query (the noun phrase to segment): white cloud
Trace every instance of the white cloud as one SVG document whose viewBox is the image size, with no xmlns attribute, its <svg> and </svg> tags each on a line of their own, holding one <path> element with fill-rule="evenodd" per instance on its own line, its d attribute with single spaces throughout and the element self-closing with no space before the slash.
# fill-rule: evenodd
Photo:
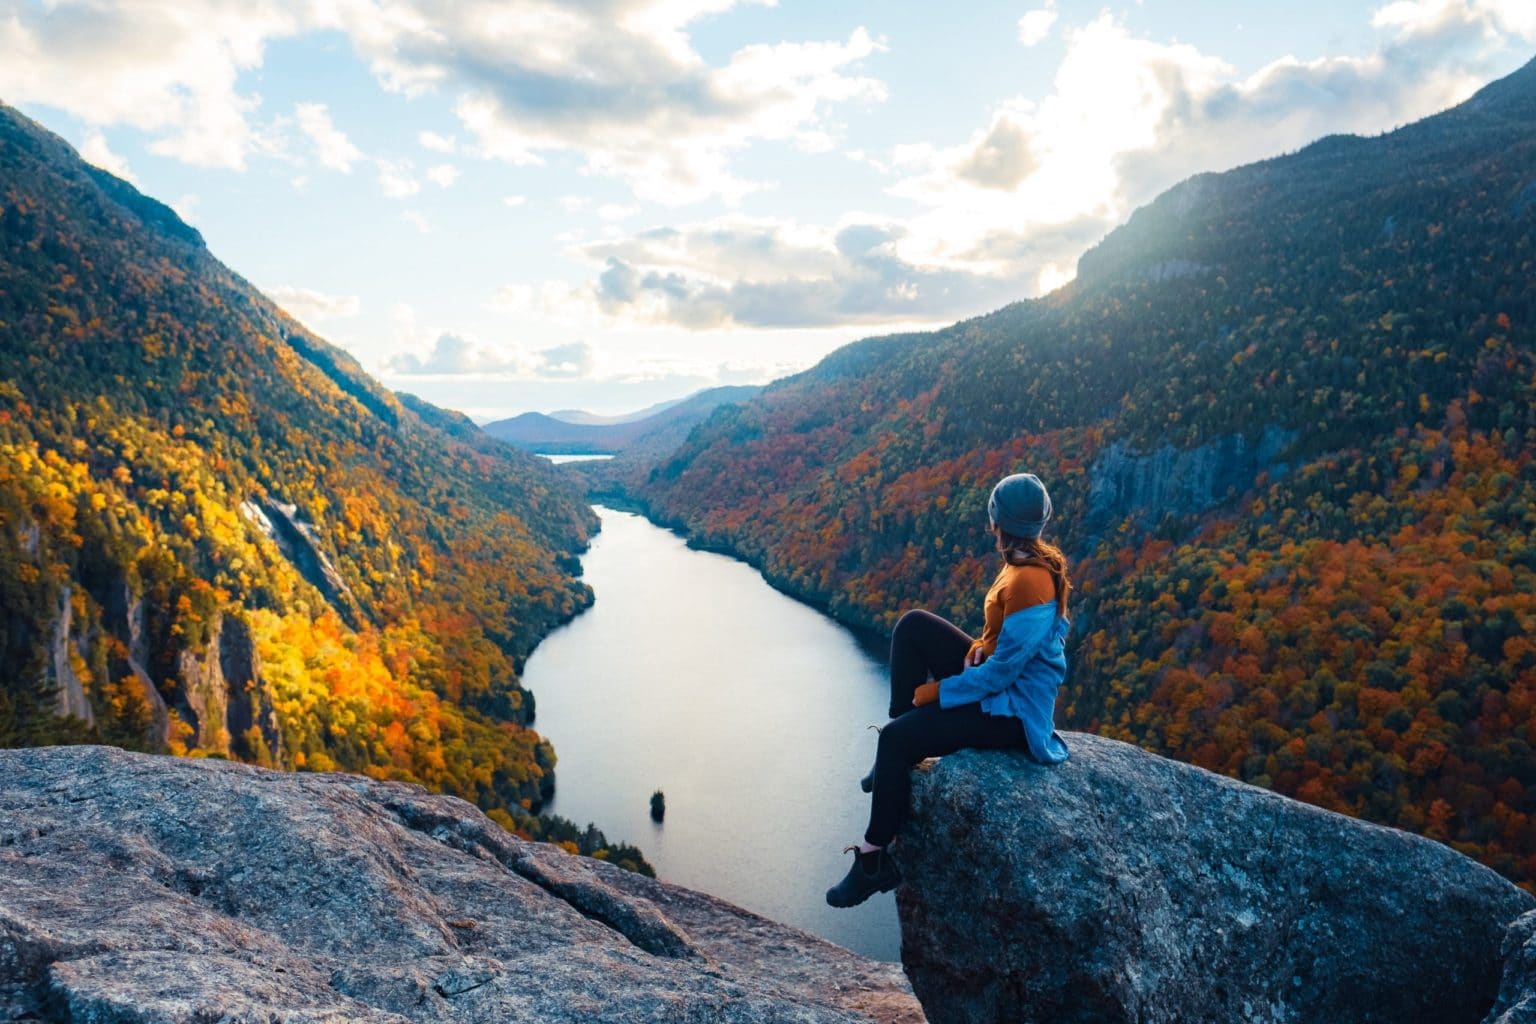
<svg viewBox="0 0 1536 1024">
<path fill-rule="evenodd" d="M 377 159 L 375 163 L 381 192 L 387 198 L 397 199 L 410 197 L 418 193 L 422 187 L 414 175 L 414 167 L 409 160 L 393 160 Z"/>
<path fill-rule="evenodd" d="M 1107 14 L 1064 33 L 1066 50 L 1046 96 L 1009 99 L 991 112 L 987 125 L 951 148 L 922 143 L 895 148 L 892 161 L 907 173 L 890 191 L 929 208 L 907 222 L 897 253 L 908 264 L 1028 278 L 1041 293 L 1062 284 L 1083 248 L 1125 218 L 1131 210 L 1192 173 L 1223 169 L 1300 147 L 1318 136 L 1336 132 L 1378 132 L 1453 105 L 1486 79 L 1491 60 L 1536 5 L 1494 0 L 1410 0 L 1380 8 L 1373 20 L 1388 33 L 1375 52 L 1305 61 L 1284 57 L 1245 77 L 1225 61 L 1188 44 L 1164 43 L 1133 35 L 1117 18 Z M 1536 15 L 1529 16 L 1531 37 L 1536 42 Z"/>
<path fill-rule="evenodd" d="M 1018 33 L 1020 42 L 1027 47 L 1033 47 L 1044 40 L 1057 20 L 1058 14 L 1053 0 L 1042 8 L 1030 10 L 1021 17 L 1018 23 Z"/>
<path fill-rule="evenodd" d="M 598 216 L 605 221 L 615 222 L 627 219 L 635 215 L 638 211 L 637 207 L 614 203 L 605 203 L 598 208 Z"/>
<path fill-rule="evenodd" d="M 458 334 L 445 332 L 438 335 L 430 351 L 423 355 L 409 352 L 396 354 L 387 361 L 387 367 L 397 373 L 407 376 L 490 374 L 521 371 L 526 365 L 526 361 L 477 344 Z"/>
<path fill-rule="evenodd" d="M 286 285 L 266 289 L 266 294 L 293 316 L 309 325 L 357 316 L 361 310 L 361 299 L 355 295 L 334 295 L 307 288 Z"/>
<path fill-rule="evenodd" d="M 1470 28 L 1490 39 L 1513 35 L 1528 41 L 1536 40 L 1536 5 L 1527 0 L 1396 0 L 1374 11 L 1372 22 L 1375 26 L 1389 28 L 1406 37 L 1423 36 L 1442 36 L 1451 31 Z"/>
<path fill-rule="evenodd" d="M 88 162 L 136 186 L 139 182 L 124 157 L 111 150 L 102 132 L 97 129 L 91 129 L 86 133 L 79 151 L 82 158 Z"/>
<path fill-rule="evenodd" d="M 333 125 L 326 105 L 321 103 L 298 103 L 295 107 L 296 118 L 301 129 L 314 145 L 317 157 L 323 167 L 349 174 L 353 163 L 363 158 L 362 153 L 343 132 Z"/>
<path fill-rule="evenodd" d="M 418 142 L 422 147 L 431 151 L 446 154 L 453 154 L 457 148 L 456 138 L 450 136 L 446 136 L 430 131 L 421 131 L 418 136 Z"/>
<path fill-rule="evenodd" d="M 591 377 L 598 364 L 595 350 L 585 341 L 570 342 L 533 351 L 484 345 L 459 333 L 441 332 L 435 338 L 426 352 L 412 351 L 398 353 L 385 362 L 387 371 L 406 377 L 444 376 L 490 378 L 509 380 L 567 380 Z"/>
<path fill-rule="evenodd" d="M 426 171 L 427 178 L 439 186 L 446 188 L 452 186 L 461 174 L 456 166 L 449 164 L 439 164 L 431 167 Z"/>
<path fill-rule="evenodd" d="M 413 210 L 406 210 L 401 213 L 401 218 L 414 227 L 422 234 L 428 234 L 432 232 L 432 227 L 429 221 L 420 212 Z"/>
<path fill-rule="evenodd" d="M 347 6 L 342 21 L 385 86 L 410 94 L 433 90 L 451 94 L 456 113 L 479 154 L 521 165 L 541 163 L 550 153 L 576 152 L 589 172 L 627 181 L 639 197 L 674 204 L 716 196 L 736 199 L 758 186 L 735 176 L 729 165 L 732 154 L 759 139 L 824 147 L 835 134 L 825 115 L 838 104 L 884 99 L 884 85 L 848 69 L 883 47 L 861 28 L 840 42 L 790 42 L 744 47 L 714 66 L 693 49 L 686 30 L 699 17 L 734 7 L 737 0 L 613 0 L 602 5 L 531 5 L 515 8 L 475 2 L 427 7 L 424 0 L 398 0 L 384 20 Z"/>
<path fill-rule="evenodd" d="M 210 0 L 195 0 L 174 4 L 58 0 L 52 3 L 11 5 L 0 24 L 0 94 L 10 103 L 40 103 L 69 112 L 91 126 L 128 125 L 152 135 L 151 151 L 199 166 L 243 169 L 249 156 L 271 145 L 251 121 L 259 99 L 236 88 L 240 73 L 260 66 L 267 42 L 295 34 L 305 27 L 303 12 L 275 0 L 236 4 Z"/>
<path fill-rule="evenodd" d="M 1025 296 L 1019 280 L 942 267 L 922 267 L 903 259 L 899 249 L 907 229 L 890 219 L 849 215 L 833 228 L 730 216 L 703 223 L 652 229 L 621 240 L 587 243 L 576 252 L 601 269 L 587 301 L 609 316 L 640 323 L 665 323 L 694 329 L 815 327 L 850 324 L 934 323 L 985 310 Z"/>
<path fill-rule="evenodd" d="M 503 197 L 503 203 L 507 206 L 513 208 L 519 207 L 525 205 L 527 197 L 523 195 L 510 195 Z"/>
<path fill-rule="evenodd" d="M 196 221 L 195 213 L 201 199 L 197 194 L 186 193 L 170 201 L 169 204 L 178 217 L 189 225 L 195 225 Z"/>
</svg>

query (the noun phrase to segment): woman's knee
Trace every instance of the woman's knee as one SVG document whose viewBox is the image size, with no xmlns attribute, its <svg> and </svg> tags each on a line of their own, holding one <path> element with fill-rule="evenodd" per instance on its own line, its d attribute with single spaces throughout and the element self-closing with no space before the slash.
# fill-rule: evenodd
<svg viewBox="0 0 1536 1024">
<path fill-rule="evenodd" d="M 899 618 L 893 630 L 893 642 L 909 640 L 930 627 L 939 618 L 932 613 L 922 609 L 910 609 Z"/>
</svg>

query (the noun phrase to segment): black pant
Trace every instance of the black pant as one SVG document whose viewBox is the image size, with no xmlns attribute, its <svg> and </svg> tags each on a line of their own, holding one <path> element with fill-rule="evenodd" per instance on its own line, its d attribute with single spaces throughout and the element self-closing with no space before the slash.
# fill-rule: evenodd
<svg viewBox="0 0 1536 1024">
<path fill-rule="evenodd" d="M 1022 721 L 1011 716 L 989 716 L 975 703 L 942 710 L 935 702 L 914 708 L 912 693 L 931 676 L 939 680 L 960 673 L 973 638 L 946 620 L 921 609 L 904 613 L 893 631 L 891 645 L 891 721 L 880 733 L 874 772 L 871 816 L 864 841 L 882 847 L 892 840 L 909 813 L 911 766 L 928 757 L 941 756 L 965 748 L 1027 748 Z"/>
</svg>

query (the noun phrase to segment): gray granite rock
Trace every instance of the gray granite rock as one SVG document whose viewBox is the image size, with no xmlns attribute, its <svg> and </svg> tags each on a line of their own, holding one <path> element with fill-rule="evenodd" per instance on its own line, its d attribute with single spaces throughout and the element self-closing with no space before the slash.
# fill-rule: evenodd
<svg viewBox="0 0 1536 1024">
<path fill-rule="evenodd" d="M 283 774 L 218 760 L 198 761 L 139 755 L 101 746 L 0 751 L 0 1019 L 132 1024 L 498 1021 L 920 1022 L 922 1014 L 897 966 L 871 961 L 708 896 L 507 835 L 467 803 L 410 786 L 336 774 Z"/>
<path fill-rule="evenodd" d="M 931 1021 L 991 1021 L 1300 1024 L 1304 1022 L 1478 1023 L 1491 1010 L 1499 984 L 1506 925 L 1536 905 L 1536 900 L 1490 870 L 1436 842 L 1328 812 L 1112 740 L 1069 732 L 1070 760 L 1058 766 L 1037 765 L 1021 752 L 966 751 L 940 759 L 914 777 L 913 816 L 893 851 L 907 881 L 897 891 L 905 967 Z M 1510 940 L 1523 954 L 1529 937 Z"/>
<path fill-rule="evenodd" d="M 1497 999 L 1484 1024 L 1536 1024 L 1536 911 L 1529 911 L 1515 920 L 1506 931 L 1501 949 L 1505 958 L 1503 977 Z"/>
</svg>

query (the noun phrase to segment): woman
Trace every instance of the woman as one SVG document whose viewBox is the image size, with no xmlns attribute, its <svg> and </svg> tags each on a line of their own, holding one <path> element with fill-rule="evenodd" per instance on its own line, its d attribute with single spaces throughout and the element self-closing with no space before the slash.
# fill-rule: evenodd
<svg viewBox="0 0 1536 1024">
<path fill-rule="evenodd" d="M 1067 669 L 1063 646 L 1070 625 L 1065 611 L 1070 587 L 1061 551 L 1039 538 L 1053 508 L 1045 487 L 1036 476 L 1026 473 L 1007 476 L 994 487 L 988 505 L 989 521 L 1004 563 L 986 597 L 984 634 L 976 639 L 940 617 L 919 609 L 907 612 L 896 624 L 891 643 L 891 721 L 881 730 L 874 768 L 860 785 L 873 794 L 870 822 L 847 876 L 825 894 L 829 905 L 850 907 L 897 885 L 901 879 L 886 849 L 908 814 L 911 766 L 927 757 L 941 756 L 966 747 L 1026 749 L 1038 762 L 1059 763 L 1068 757 L 1068 748 L 1053 728 L 1054 697 Z"/>
</svg>

